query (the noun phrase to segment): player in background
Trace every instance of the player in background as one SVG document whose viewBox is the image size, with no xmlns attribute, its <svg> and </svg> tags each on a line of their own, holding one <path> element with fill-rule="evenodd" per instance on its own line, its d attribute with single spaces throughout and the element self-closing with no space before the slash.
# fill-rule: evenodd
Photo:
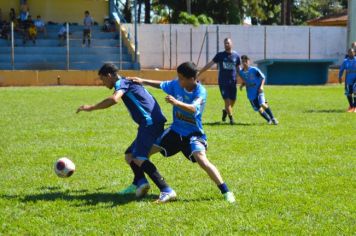
<svg viewBox="0 0 356 236">
<path fill-rule="evenodd" d="M 348 51 L 348 56 L 343 62 L 340 68 L 339 73 L 339 82 L 341 85 L 344 71 L 346 70 L 345 87 L 345 94 L 347 98 L 349 105 L 347 112 L 356 112 L 356 66 L 355 49 L 351 47 Z"/>
<path fill-rule="evenodd" d="M 225 107 L 222 111 L 222 121 L 225 122 L 227 116 L 229 117 L 231 126 L 234 124 L 233 113 L 233 108 L 236 101 L 237 95 L 237 90 L 236 86 L 237 82 L 237 76 L 239 69 L 240 62 L 240 58 L 236 51 L 232 50 L 232 42 L 230 38 L 224 38 L 224 45 L 225 51 L 220 52 L 216 54 L 214 58 L 199 71 L 198 77 L 216 63 L 219 69 L 218 80 L 219 87 L 223 100 L 224 98 Z"/>
<path fill-rule="evenodd" d="M 162 89 L 167 95 L 165 101 L 173 106 L 173 122 L 171 126 L 165 130 L 161 137 L 157 141 L 151 150 L 151 154 L 159 152 L 167 157 L 171 156 L 181 151 L 186 158 L 193 162 L 198 162 L 199 166 L 204 170 L 217 186 L 223 195 L 226 201 L 232 203 L 236 201 L 233 193 L 229 191 L 228 187 L 223 180 L 219 171 L 208 159 L 206 155 L 207 147 L 207 139 L 202 124 L 202 117 L 206 102 L 206 90 L 201 84 L 197 82 L 197 69 L 195 64 L 191 62 L 185 62 L 178 66 L 177 70 L 178 78 L 174 80 L 161 82 L 161 81 L 150 80 L 138 78 L 130 78 L 135 81 L 144 85 L 148 85 L 153 87 Z"/>
<path fill-rule="evenodd" d="M 162 134 L 166 120 L 159 105 L 151 94 L 141 85 L 118 75 L 118 68 L 112 64 L 104 64 L 99 71 L 100 78 L 106 87 L 110 89 L 114 89 L 113 95 L 94 105 L 82 105 L 77 109 L 77 113 L 84 111 L 90 112 L 95 110 L 108 108 L 116 104 L 122 99 L 133 119 L 138 125 L 138 132 L 135 139 L 125 152 L 125 158 L 130 166 L 134 174 L 134 180 L 132 185 L 126 191 L 126 193 L 132 193 L 136 192 L 136 197 L 143 197 L 148 191 L 150 187 L 144 173 L 148 175 L 160 190 L 160 195 L 156 202 L 164 202 L 175 199 L 176 195 L 175 191 L 171 189 L 164 179 L 160 174 L 155 166 L 148 158 L 149 153 L 155 141 Z M 166 195 L 170 195 L 168 200 Z"/>
<path fill-rule="evenodd" d="M 266 101 L 264 93 L 265 76 L 259 69 L 250 65 L 250 60 L 246 54 L 240 57 L 242 62 L 242 67 L 239 72 L 239 76 L 240 76 L 242 80 L 242 84 L 240 86 L 240 91 L 245 85 L 247 92 L 247 96 L 254 110 L 259 112 L 260 115 L 270 124 L 278 125 L 278 123 Z"/>
</svg>

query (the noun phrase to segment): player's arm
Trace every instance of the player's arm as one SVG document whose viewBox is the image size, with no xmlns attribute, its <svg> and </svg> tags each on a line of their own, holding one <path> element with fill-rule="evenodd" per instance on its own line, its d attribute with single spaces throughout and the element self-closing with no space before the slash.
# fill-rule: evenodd
<svg viewBox="0 0 356 236">
<path fill-rule="evenodd" d="M 207 64 L 199 71 L 198 72 L 197 76 L 199 77 L 199 76 L 210 68 L 216 63 L 212 60 L 213 61 L 211 61 Z"/>
<path fill-rule="evenodd" d="M 162 81 L 153 80 L 145 79 L 137 77 L 127 77 L 127 79 L 132 80 L 134 82 L 138 83 L 142 85 L 145 85 L 150 86 L 156 88 L 160 88 L 160 83 L 161 85 Z"/>
<path fill-rule="evenodd" d="M 239 73 L 238 72 L 237 78 L 240 78 L 241 79 L 241 83 L 239 87 L 242 92 L 243 87 L 246 86 L 246 82 L 245 81 Z"/>
<path fill-rule="evenodd" d="M 77 113 L 79 113 L 81 111 L 86 111 L 88 112 L 101 109 L 105 109 L 110 107 L 116 104 L 120 100 L 124 93 L 122 90 L 117 90 L 119 91 L 115 91 L 115 93 L 111 96 L 98 103 L 94 105 L 83 105 L 78 108 L 76 112 Z"/>
<path fill-rule="evenodd" d="M 188 104 L 180 101 L 176 99 L 172 96 L 171 95 L 167 95 L 165 99 L 167 103 L 169 103 L 173 105 L 174 106 L 176 106 L 185 111 L 191 113 L 195 113 L 197 111 L 196 104 L 198 102 L 197 99 L 194 102 L 194 104 Z M 199 99 L 201 99 L 202 98 L 197 98 Z"/>
<path fill-rule="evenodd" d="M 340 85 L 342 83 L 342 79 L 345 68 L 345 61 L 344 61 L 341 66 L 339 72 L 339 76 L 338 77 Z"/>
</svg>

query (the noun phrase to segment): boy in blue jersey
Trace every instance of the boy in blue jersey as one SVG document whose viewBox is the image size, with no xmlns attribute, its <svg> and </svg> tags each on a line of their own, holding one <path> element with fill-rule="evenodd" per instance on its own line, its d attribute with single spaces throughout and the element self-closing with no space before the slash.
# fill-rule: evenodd
<svg viewBox="0 0 356 236">
<path fill-rule="evenodd" d="M 237 87 L 236 89 L 237 80 L 236 80 L 239 69 L 240 61 L 240 57 L 236 52 L 232 50 L 232 42 L 230 38 L 225 38 L 224 43 L 225 51 L 217 53 L 213 59 L 199 71 L 198 75 L 200 75 L 210 68 L 214 63 L 218 64 L 219 73 L 218 78 L 218 82 L 220 91 L 223 99 L 224 99 L 225 107 L 222 112 L 222 121 L 225 122 L 228 115 L 230 121 L 231 126 L 234 124 L 233 113 L 233 107 L 236 101 L 237 93 Z"/>
<path fill-rule="evenodd" d="M 239 74 L 243 82 L 240 86 L 240 91 L 245 85 L 247 92 L 247 96 L 254 110 L 259 112 L 262 117 L 267 120 L 267 123 L 277 125 L 278 123 L 277 119 L 274 116 L 266 101 L 263 88 L 265 81 L 265 77 L 263 73 L 257 68 L 250 65 L 250 60 L 247 55 L 241 56 L 242 65 L 242 69 L 240 69 Z"/>
<path fill-rule="evenodd" d="M 167 157 L 171 156 L 181 151 L 187 159 L 193 162 L 197 162 L 200 166 L 214 182 L 220 190 L 226 200 L 231 203 L 235 202 L 234 194 L 230 192 L 227 186 L 224 182 L 218 170 L 208 159 L 206 155 L 207 145 L 206 136 L 202 126 L 202 116 L 206 102 L 206 90 L 201 84 L 197 82 L 197 69 L 194 63 L 186 62 L 177 67 L 178 79 L 163 82 L 152 80 L 147 80 L 139 78 L 131 78 L 136 82 L 157 88 L 161 88 L 164 92 L 168 94 L 165 99 L 167 103 L 170 103 L 173 107 L 173 124 L 167 129 L 163 133 L 151 150 L 151 154 L 159 152 Z"/>
<path fill-rule="evenodd" d="M 348 58 L 346 58 L 340 68 L 339 73 L 339 83 L 342 83 L 342 79 L 344 71 L 346 70 L 345 87 L 345 94 L 349 103 L 349 107 L 347 111 L 348 112 L 356 112 L 356 66 L 355 49 L 351 47 L 348 51 Z"/>
<path fill-rule="evenodd" d="M 141 85 L 125 78 L 120 76 L 117 72 L 118 70 L 116 66 L 112 64 L 104 64 L 98 73 L 105 86 L 110 89 L 114 88 L 113 95 L 94 105 L 82 105 L 77 110 L 77 114 L 81 111 L 92 111 L 100 109 L 104 109 L 113 106 L 121 100 L 124 102 L 133 119 L 138 125 L 138 132 L 135 139 L 125 152 L 125 157 L 134 174 L 134 179 L 133 183 L 125 193 L 132 193 L 136 192 L 136 197 L 143 197 L 148 191 L 150 187 L 144 173 L 148 175 L 161 191 L 160 196 L 157 202 L 165 202 L 169 200 L 173 200 L 176 196 L 175 191 L 169 187 L 152 162 L 149 161 L 148 156 L 153 144 L 156 140 L 163 132 L 166 119 L 162 113 L 159 105 L 151 94 Z M 167 199 L 167 195 L 171 196 Z"/>
</svg>

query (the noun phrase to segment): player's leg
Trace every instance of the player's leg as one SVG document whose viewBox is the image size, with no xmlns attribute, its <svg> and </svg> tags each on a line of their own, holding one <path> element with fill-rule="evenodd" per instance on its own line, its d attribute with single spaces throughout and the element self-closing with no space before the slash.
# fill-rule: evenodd
<svg viewBox="0 0 356 236">
<path fill-rule="evenodd" d="M 208 159 L 206 155 L 206 150 L 207 144 L 204 138 L 200 137 L 192 137 L 190 140 L 190 144 L 189 144 L 192 155 L 194 159 L 192 161 L 196 161 L 203 170 L 207 173 L 210 178 L 217 186 L 227 201 L 232 203 L 235 202 L 235 198 L 232 192 L 230 192 L 219 171 Z"/>
<path fill-rule="evenodd" d="M 151 149 L 153 145 L 156 141 L 159 136 L 161 135 L 164 128 L 164 124 L 157 124 L 152 126 L 144 127 L 139 127 L 139 130 L 134 151 L 133 150 L 134 163 L 139 166 L 144 173 L 146 173 L 160 190 L 160 196 L 157 202 L 166 202 L 175 198 L 176 194 L 174 190 L 167 184 L 165 180 L 156 167 L 148 158 Z"/>
<path fill-rule="evenodd" d="M 237 89 L 235 83 L 234 85 L 230 85 L 230 86 L 226 88 L 226 91 L 228 91 L 226 95 L 225 105 L 225 109 L 227 112 L 228 118 L 229 116 L 230 124 L 232 125 L 235 123 L 233 117 L 233 107 L 235 103 L 237 95 Z"/>
<path fill-rule="evenodd" d="M 254 100 L 250 100 L 250 103 L 254 111 L 258 111 L 259 114 L 269 123 L 273 122 L 272 121 L 268 114 L 267 114 L 262 106 L 260 106 L 258 99 L 258 98 L 257 96 Z"/>
<path fill-rule="evenodd" d="M 86 46 L 85 45 L 86 33 L 86 32 L 85 28 L 83 31 L 82 47 Z"/>
<path fill-rule="evenodd" d="M 353 89 L 352 93 L 353 103 L 354 112 L 356 113 L 356 81 L 355 81 L 352 86 L 352 91 Z"/>
<path fill-rule="evenodd" d="M 227 117 L 227 112 L 226 108 L 227 106 L 226 102 L 227 104 L 226 98 L 227 100 L 226 94 L 225 87 L 224 87 L 220 85 L 219 84 L 219 89 L 222 97 L 224 101 L 224 109 L 222 111 L 222 121 L 225 122 Z"/>
<path fill-rule="evenodd" d="M 274 116 L 265 98 L 264 93 L 259 93 L 258 97 L 258 101 L 260 105 L 268 115 L 271 118 L 272 124 L 277 125 L 278 125 L 279 122 L 278 121 Z"/>
<path fill-rule="evenodd" d="M 349 104 L 349 108 L 348 108 L 347 112 L 352 112 L 354 111 L 353 106 L 352 91 L 353 93 L 353 86 L 346 83 L 345 84 L 345 94 L 347 98 Z"/>
<path fill-rule="evenodd" d="M 91 31 L 89 28 L 87 36 L 88 38 L 88 47 L 90 47 L 91 43 Z"/>
</svg>

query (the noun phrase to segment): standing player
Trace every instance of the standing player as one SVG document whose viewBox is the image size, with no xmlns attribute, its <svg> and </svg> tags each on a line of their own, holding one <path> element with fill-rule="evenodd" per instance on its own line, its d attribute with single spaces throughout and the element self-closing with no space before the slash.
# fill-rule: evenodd
<svg viewBox="0 0 356 236">
<path fill-rule="evenodd" d="M 198 75 L 200 75 L 210 68 L 213 64 L 218 63 L 219 72 L 218 81 L 221 94 L 223 99 L 224 99 L 225 107 L 222 111 L 222 121 L 225 122 L 228 115 L 230 121 L 231 126 L 234 124 L 233 113 L 233 107 L 235 103 L 237 94 L 237 90 L 236 85 L 237 81 L 236 79 L 239 68 L 240 62 L 240 57 L 236 52 L 232 50 L 232 42 L 230 38 L 225 38 L 224 43 L 225 51 L 217 53 L 213 59 L 199 71 Z"/>
<path fill-rule="evenodd" d="M 130 189 L 136 192 L 136 197 L 142 197 L 147 193 L 150 187 L 145 177 L 144 172 L 148 175 L 161 191 L 160 196 L 157 202 L 164 202 L 172 200 L 176 197 L 175 191 L 169 187 L 153 163 L 148 160 L 148 155 L 152 146 L 156 140 L 163 132 L 166 119 L 162 113 L 159 105 L 151 94 L 139 84 L 120 76 L 117 72 L 118 70 L 116 66 L 112 64 L 104 64 L 98 73 L 105 86 L 110 89 L 114 88 L 113 95 L 94 105 L 82 105 L 77 109 L 77 113 L 81 111 L 90 111 L 107 108 L 113 106 L 122 99 L 133 119 L 139 126 L 136 138 L 128 148 L 125 153 L 125 157 L 134 172 L 134 183 L 135 188 Z"/>
<path fill-rule="evenodd" d="M 356 68 L 355 49 L 351 47 L 348 51 L 348 56 L 344 61 L 340 68 L 339 75 L 339 83 L 342 83 L 342 78 L 344 70 L 346 70 L 345 87 L 345 94 L 349 103 L 349 107 L 347 111 L 348 112 L 356 112 Z"/>
<path fill-rule="evenodd" d="M 259 112 L 262 117 L 267 120 L 267 123 L 277 125 L 278 123 L 277 119 L 274 116 L 265 99 L 263 87 L 265 82 L 265 76 L 258 68 L 250 66 L 250 60 L 246 54 L 240 57 L 242 62 L 242 67 L 239 72 L 239 74 L 243 82 L 240 86 L 240 91 L 245 85 L 247 92 L 247 96 L 254 110 Z"/>
<path fill-rule="evenodd" d="M 89 11 L 85 11 L 85 16 L 83 22 L 84 26 L 83 33 L 83 38 L 82 47 L 86 46 L 85 45 L 85 41 L 87 37 L 88 43 L 88 47 L 90 47 L 91 41 L 91 27 L 94 23 L 94 21 L 92 17 L 90 16 Z"/>
<path fill-rule="evenodd" d="M 171 156 L 181 151 L 187 159 L 193 162 L 197 162 L 200 166 L 214 182 L 220 190 L 226 200 L 231 203 L 235 202 L 234 194 L 230 192 L 227 186 L 224 182 L 218 170 L 208 159 L 206 155 L 207 145 L 206 136 L 202 126 L 202 116 L 206 102 L 206 90 L 201 84 L 197 82 L 197 69 L 194 63 L 186 62 L 178 66 L 177 71 L 178 75 L 178 79 L 164 82 L 137 78 L 132 78 L 139 83 L 161 89 L 168 94 L 165 99 L 167 103 L 170 103 L 173 107 L 173 122 L 171 126 L 165 130 L 163 134 L 157 141 L 156 145 L 152 148 L 151 153 L 161 152 L 166 157 Z"/>
</svg>

